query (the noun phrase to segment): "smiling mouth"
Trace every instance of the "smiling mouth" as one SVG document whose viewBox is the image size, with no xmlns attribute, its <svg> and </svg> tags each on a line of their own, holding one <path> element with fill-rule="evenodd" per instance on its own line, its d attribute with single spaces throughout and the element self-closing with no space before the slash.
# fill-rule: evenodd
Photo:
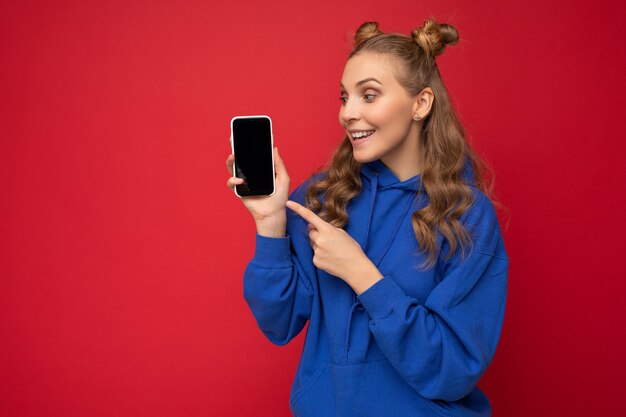
<svg viewBox="0 0 626 417">
<path fill-rule="evenodd" d="M 359 140 L 364 139 L 372 135 L 375 131 L 376 130 L 371 130 L 367 131 L 362 131 L 350 133 L 351 138 L 354 140 Z"/>
</svg>

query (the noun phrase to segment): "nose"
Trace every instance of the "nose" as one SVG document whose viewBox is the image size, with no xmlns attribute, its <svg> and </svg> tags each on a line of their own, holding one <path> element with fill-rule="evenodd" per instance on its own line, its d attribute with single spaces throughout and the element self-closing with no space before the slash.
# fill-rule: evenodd
<svg viewBox="0 0 626 417">
<path fill-rule="evenodd" d="M 348 125 L 352 121 L 358 120 L 360 118 L 360 114 L 358 110 L 358 104 L 349 98 L 348 98 L 345 103 L 341 106 L 339 114 L 340 123 Z"/>
</svg>

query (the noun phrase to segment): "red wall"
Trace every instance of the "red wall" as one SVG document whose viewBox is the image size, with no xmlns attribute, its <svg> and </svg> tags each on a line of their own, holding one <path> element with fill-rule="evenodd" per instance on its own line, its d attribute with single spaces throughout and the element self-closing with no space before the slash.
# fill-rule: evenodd
<svg viewBox="0 0 626 417">
<path fill-rule="evenodd" d="M 624 222 L 626 158 L 623 128 L 626 91 L 623 74 L 626 64 L 623 1 L 384 1 L 351 0 L 322 2 L 275 2 L 77 1 L 36 2 L 4 1 L 0 4 L 0 276 L 0 416 L 289 416 L 288 397 L 305 333 L 284 347 L 274 346 L 262 336 L 242 296 L 242 273 L 253 252 L 255 226 L 241 202 L 226 188 L 229 122 L 233 115 L 267 113 L 274 119 L 275 139 L 295 187 L 328 158 L 343 134 L 337 122 L 339 83 L 351 33 L 365 20 L 378 20 L 383 30 L 407 33 L 429 16 L 457 26 L 462 41 L 438 58 L 441 71 L 475 147 L 496 169 L 496 193 L 512 214 L 504 233 L 510 261 L 510 287 L 504 329 L 494 362 L 480 384 L 491 399 L 495 416 L 618 416 L 626 366 Z"/>
</svg>

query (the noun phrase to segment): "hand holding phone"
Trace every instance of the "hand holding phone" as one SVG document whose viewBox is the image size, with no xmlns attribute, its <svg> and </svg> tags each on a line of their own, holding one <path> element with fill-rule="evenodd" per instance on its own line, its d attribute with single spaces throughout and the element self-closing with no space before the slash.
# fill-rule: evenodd
<svg viewBox="0 0 626 417">
<path fill-rule="evenodd" d="M 285 235 L 286 215 L 286 203 L 288 199 L 290 179 L 283 161 L 278 151 L 278 148 L 273 148 L 272 153 L 274 180 L 274 192 L 270 195 L 241 196 L 237 193 L 236 186 L 243 183 L 243 179 L 233 175 L 236 171 L 235 156 L 234 154 L 229 155 L 226 161 L 227 168 L 231 176 L 227 181 L 227 186 L 239 196 L 244 205 L 251 213 L 255 221 L 258 233 L 265 236 L 279 237 Z M 235 150 L 232 135 L 231 138 L 231 144 L 234 152 Z"/>
</svg>

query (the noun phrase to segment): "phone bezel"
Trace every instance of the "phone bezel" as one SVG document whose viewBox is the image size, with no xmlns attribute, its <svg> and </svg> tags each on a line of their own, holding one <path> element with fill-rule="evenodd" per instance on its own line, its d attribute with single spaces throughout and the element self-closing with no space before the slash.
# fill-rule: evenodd
<svg viewBox="0 0 626 417">
<path fill-rule="evenodd" d="M 234 156 L 232 170 L 233 176 L 238 178 L 236 175 L 236 166 L 235 164 L 236 158 L 234 145 L 233 128 L 234 121 L 238 119 L 269 119 L 270 133 L 271 160 L 272 170 L 272 188 L 273 190 L 271 194 L 247 195 L 240 195 L 237 191 L 237 184 L 234 188 L 235 193 L 239 198 L 246 197 L 257 197 L 271 196 L 276 192 L 275 176 L 274 155 L 273 148 L 274 150 L 273 131 L 273 125 L 271 117 L 267 115 L 241 115 L 239 116 L 235 116 L 231 118 L 230 125 L 231 134 L 230 135 L 231 151 Z"/>
</svg>

